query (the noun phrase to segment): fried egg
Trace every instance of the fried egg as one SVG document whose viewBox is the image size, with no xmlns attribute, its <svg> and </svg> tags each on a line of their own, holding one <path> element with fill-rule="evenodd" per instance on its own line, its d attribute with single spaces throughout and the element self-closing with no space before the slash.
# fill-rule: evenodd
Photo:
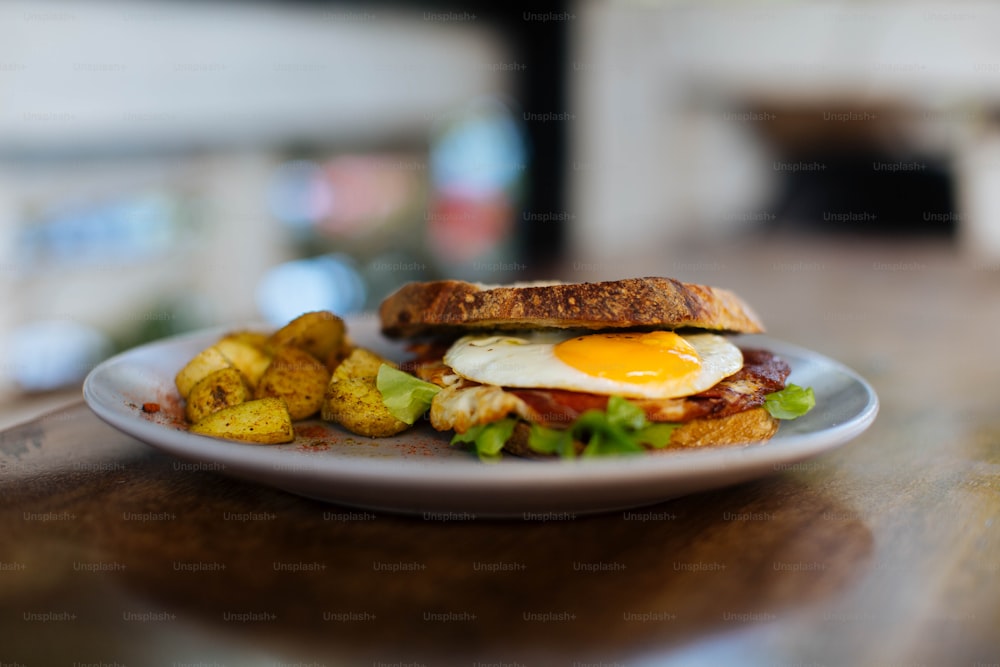
<svg viewBox="0 0 1000 667">
<path fill-rule="evenodd" d="M 445 354 L 444 362 L 460 376 L 476 382 L 504 387 L 561 389 L 631 398 L 666 399 L 692 395 L 706 390 L 743 367 L 742 351 L 723 336 L 705 333 L 680 335 L 671 331 L 586 334 L 555 332 L 536 332 L 524 335 L 466 336 L 456 341 Z"/>
</svg>

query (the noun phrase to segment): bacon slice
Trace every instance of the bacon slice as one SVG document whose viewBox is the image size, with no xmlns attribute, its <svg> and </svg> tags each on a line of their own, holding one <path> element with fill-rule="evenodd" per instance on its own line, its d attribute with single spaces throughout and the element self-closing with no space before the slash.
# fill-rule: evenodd
<svg viewBox="0 0 1000 667">
<path fill-rule="evenodd" d="M 445 387 L 435 398 L 430 411 L 431 423 L 436 429 L 463 432 L 474 425 L 493 422 L 513 414 L 529 422 L 554 427 L 567 426 L 588 409 L 605 410 L 608 396 L 554 389 L 532 389 L 502 388 L 482 385 L 461 379 L 441 363 L 430 362 L 420 366 L 420 376 Z M 788 364 L 769 351 L 757 349 L 743 349 L 744 365 L 742 369 L 704 392 L 684 398 L 664 399 L 632 399 L 634 403 L 643 409 L 648 419 L 655 422 L 686 422 L 703 418 L 720 418 L 762 406 L 766 395 L 783 388 L 790 371 Z"/>
</svg>

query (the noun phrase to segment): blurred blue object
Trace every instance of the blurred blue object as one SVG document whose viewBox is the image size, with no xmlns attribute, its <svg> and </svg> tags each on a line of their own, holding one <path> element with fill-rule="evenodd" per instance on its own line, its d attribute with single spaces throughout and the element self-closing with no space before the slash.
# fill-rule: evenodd
<svg viewBox="0 0 1000 667">
<path fill-rule="evenodd" d="M 67 204 L 51 210 L 24 224 L 16 235 L 16 252 L 23 262 L 23 269 L 28 272 L 45 270 L 51 266 L 91 266 L 99 264 L 123 265 L 142 261 L 165 252 L 176 237 L 180 219 L 178 202 L 170 196 L 156 191 L 137 193 L 97 202 Z"/>
<path fill-rule="evenodd" d="M 478 100 L 462 112 L 456 119 L 445 125 L 432 145 L 431 154 L 432 179 L 436 189 L 458 195 L 469 197 L 487 197 L 497 192 L 514 187 L 524 172 L 527 156 L 523 132 L 505 104 L 495 97 L 486 97 Z"/>
<path fill-rule="evenodd" d="M 321 166 L 309 160 L 295 160 L 283 164 L 274 174 L 268 190 L 268 206 L 273 216 L 285 224 L 293 228 L 310 228 L 319 220 L 329 214 L 333 203 L 333 192 L 326 185 Z"/>
<path fill-rule="evenodd" d="M 9 336 L 8 349 L 12 377 L 19 387 L 27 391 L 48 391 L 58 389 L 82 381 L 91 368 L 110 354 L 113 348 L 111 340 L 106 335 L 94 328 L 72 320 L 60 319 L 30 322 L 14 329 Z"/>
<path fill-rule="evenodd" d="M 328 310 L 339 315 L 346 315 L 363 309 L 366 296 L 365 282 L 349 257 L 338 253 L 311 258 L 290 261 L 274 267 L 264 274 L 257 288 L 256 295 L 259 312 L 269 324 L 280 326 L 305 312 L 317 310 Z"/>
</svg>

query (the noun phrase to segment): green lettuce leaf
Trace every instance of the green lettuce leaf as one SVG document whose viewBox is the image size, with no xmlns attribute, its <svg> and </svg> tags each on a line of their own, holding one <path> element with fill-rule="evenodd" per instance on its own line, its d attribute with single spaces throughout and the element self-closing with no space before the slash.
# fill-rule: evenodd
<svg viewBox="0 0 1000 667">
<path fill-rule="evenodd" d="M 434 397 L 441 390 L 438 386 L 421 380 L 410 374 L 392 367 L 386 364 L 381 364 L 376 379 L 376 387 L 382 395 L 383 403 L 392 415 L 398 419 L 408 424 L 412 424 L 427 411 Z"/>
<path fill-rule="evenodd" d="M 568 429 L 557 429 L 545 427 L 537 424 L 533 424 L 529 436 L 528 445 L 533 451 L 543 454 L 556 454 L 564 458 L 571 458 L 575 457 L 574 443 L 572 435 Z"/>
<path fill-rule="evenodd" d="M 652 423 L 636 431 L 634 437 L 638 442 L 656 449 L 660 449 L 669 445 L 670 439 L 672 434 L 675 429 L 682 425 L 678 423 Z"/>
<path fill-rule="evenodd" d="M 573 438 L 586 443 L 583 453 L 584 457 L 603 456 L 643 452 L 643 447 L 632 436 L 635 430 L 636 420 L 623 422 L 623 416 L 609 400 L 610 411 L 589 410 L 580 415 L 570 428 Z M 643 425 L 646 419 L 642 414 Z M 631 418 L 624 414 L 626 420 Z"/>
<path fill-rule="evenodd" d="M 765 406 L 772 417 L 785 420 L 795 419 L 809 412 L 815 405 L 814 391 L 811 387 L 806 388 L 793 384 L 789 384 L 784 389 L 765 396 Z"/>
<path fill-rule="evenodd" d="M 473 443 L 477 454 L 481 460 L 492 461 L 500 458 L 503 446 L 511 436 L 517 421 L 512 417 L 495 422 L 474 426 L 463 433 L 456 433 L 453 437 L 450 444 Z"/>
<path fill-rule="evenodd" d="M 644 411 L 636 405 L 620 396 L 609 396 L 605 412 L 608 423 L 632 430 L 637 430 L 643 428 L 647 422 Z"/>
<path fill-rule="evenodd" d="M 671 432 L 680 424 L 664 423 L 649 423 L 642 409 L 620 396 L 611 396 L 605 410 L 589 410 L 583 413 L 567 429 L 555 429 L 533 424 L 528 442 L 529 447 L 540 454 L 557 454 L 564 458 L 576 457 L 575 440 L 584 443 L 582 457 L 593 457 L 624 455 L 645 452 L 646 446 L 660 448 L 668 446 Z"/>
</svg>

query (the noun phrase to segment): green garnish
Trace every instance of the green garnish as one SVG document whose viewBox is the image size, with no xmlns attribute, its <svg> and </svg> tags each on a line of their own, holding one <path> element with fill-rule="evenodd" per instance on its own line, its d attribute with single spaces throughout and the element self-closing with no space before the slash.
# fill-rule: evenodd
<svg viewBox="0 0 1000 667">
<path fill-rule="evenodd" d="M 586 443 L 582 452 L 583 457 L 607 456 L 640 453 L 646 450 L 645 445 L 654 448 L 662 448 L 668 445 L 671 433 L 680 424 L 664 423 L 649 423 L 640 407 L 619 396 L 611 396 L 605 410 L 589 410 L 580 415 L 567 429 L 555 429 L 532 424 L 528 444 L 533 450 L 542 454 L 557 454 L 564 458 L 572 458 L 576 456 L 574 441 Z"/>
<path fill-rule="evenodd" d="M 645 414 L 641 409 L 633 403 L 619 396 L 610 396 L 604 414 L 610 424 L 633 430 L 641 429 L 647 425 Z"/>
<path fill-rule="evenodd" d="M 669 444 L 672 432 L 682 424 L 676 423 L 652 423 L 636 432 L 635 437 L 637 441 L 650 446 L 655 449 L 660 449 L 665 447 Z"/>
<path fill-rule="evenodd" d="M 793 384 L 789 384 L 784 389 L 765 396 L 765 406 L 772 417 L 784 420 L 791 420 L 806 414 L 815 406 L 815 397 L 812 387 L 806 388 Z"/>
<path fill-rule="evenodd" d="M 376 387 L 382 395 L 383 403 L 392 415 L 398 419 L 408 424 L 412 424 L 426 412 L 436 394 L 440 391 L 440 387 L 431 383 L 421 380 L 410 374 L 392 367 L 386 364 L 381 364 L 376 379 Z"/>
<path fill-rule="evenodd" d="M 507 418 L 496 422 L 474 426 L 463 433 L 456 433 L 451 440 L 452 445 L 463 443 L 473 443 L 477 454 L 482 461 L 493 461 L 501 458 L 501 451 L 504 445 L 511 436 L 518 420 L 511 418 Z"/>
<path fill-rule="evenodd" d="M 529 434 L 528 445 L 535 452 L 549 455 L 556 454 L 564 458 L 572 458 L 576 455 L 573 438 L 570 429 L 555 429 L 533 424 Z"/>
</svg>

